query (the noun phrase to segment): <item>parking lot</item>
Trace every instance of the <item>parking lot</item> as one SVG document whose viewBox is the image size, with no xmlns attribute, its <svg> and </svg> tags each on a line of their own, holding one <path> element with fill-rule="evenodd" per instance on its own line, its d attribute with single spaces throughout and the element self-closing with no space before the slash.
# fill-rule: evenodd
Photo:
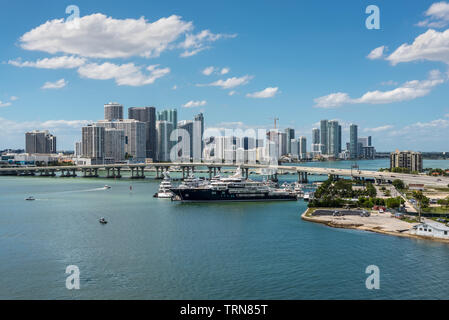
<svg viewBox="0 0 449 320">
<path fill-rule="evenodd" d="M 310 215 L 315 216 L 333 216 L 334 214 L 335 209 L 331 210 L 321 209 L 317 209 L 319 210 L 316 210 Z M 345 209 L 343 210 L 337 210 L 340 214 L 345 215 L 351 215 L 360 216 L 363 212 L 367 212 L 366 211 L 360 210 L 349 210 Z"/>
</svg>

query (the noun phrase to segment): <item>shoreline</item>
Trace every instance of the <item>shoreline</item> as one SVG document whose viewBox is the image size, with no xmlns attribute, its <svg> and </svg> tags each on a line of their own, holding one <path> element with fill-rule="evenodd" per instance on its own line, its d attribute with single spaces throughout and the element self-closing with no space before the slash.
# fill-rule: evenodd
<svg viewBox="0 0 449 320">
<path fill-rule="evenodd" d="M 380 227 L 369 227 L 364 224 L 360 223 L 334 223 L 331 216 L 327 219 L 323 218 L 322 216 L 319 218 L 308 215 L 310 208 L 307 208 L 307 210 L 301 214 L 301 219 L 310 222 L 322 224 L 332 228 L 349 229 L 364 231 L 372 232 L 387 235 L 408 238 L 423 240 L 427 240 L 445 243 L 449 245 L 449 239 L 443 239 L 432 237 L 428 237 L 404 232 L 384 230 Z M 312 208 L 315 209 L 331 209 L 329 208 Z"/>
</svg>

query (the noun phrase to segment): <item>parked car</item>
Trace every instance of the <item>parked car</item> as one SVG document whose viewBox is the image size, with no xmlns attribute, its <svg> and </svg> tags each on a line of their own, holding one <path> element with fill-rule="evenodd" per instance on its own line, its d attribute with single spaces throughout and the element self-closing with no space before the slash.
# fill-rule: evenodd
<svg viewBox="0 0 449 320">
<path fill-rule="evenodd" d="M 337 210 L 336 209 L 333 213 L 333 216 L 342 216 L 345 215 L 341 212 Z"/>
<path fill-rule="evenodd" d="M 369 217 L 370 215 L 370 213 L 364 210 L 364 212 L 363 210 L 360 214 L 361 217 Z"/>
</svg>

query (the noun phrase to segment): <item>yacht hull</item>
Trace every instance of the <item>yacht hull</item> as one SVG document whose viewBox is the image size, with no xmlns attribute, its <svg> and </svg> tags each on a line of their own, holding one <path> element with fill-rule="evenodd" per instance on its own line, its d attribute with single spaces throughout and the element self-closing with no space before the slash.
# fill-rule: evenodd
<svg viewBox="0 0 449 320">
<path fill-rule="evenodd" d="M 179 197 L 181 202 L 210 202 L 214 201 L 229 202 L 236 202 L 273 201 L 296 201 L 297 199 L 296 195 L 288 194 L 259 193 L 231 193 L 227 190 L 221 191 L 212 190 L 208 189 L 179 189 L 175 188 L 171 190 L 175 195 Z"/>
</svg>

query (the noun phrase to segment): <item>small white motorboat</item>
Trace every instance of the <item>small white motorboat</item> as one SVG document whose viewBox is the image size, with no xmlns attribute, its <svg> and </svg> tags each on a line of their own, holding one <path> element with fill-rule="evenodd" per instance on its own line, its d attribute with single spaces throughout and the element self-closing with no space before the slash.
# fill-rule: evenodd
<svg viewBox="0 0 449 320">
<path fill-rule="evenodd" d="M 110 189 L 112 187 L 108 185 L 105 185 L 104 188 L 106 189 Z"/>
<path fill-rule="evenodd" d="M 99 223 L 101 224 L 105 224 L 109 223 L 105 220 L 106 219 L 102 217 L 102 218 L 99 219 Z"/>
<path fill-rule="evenodd" d="M 25 200 L 29 201 L 33 201 L 36 199 L 32 196 L 27 197 Z"/>
</svg>

